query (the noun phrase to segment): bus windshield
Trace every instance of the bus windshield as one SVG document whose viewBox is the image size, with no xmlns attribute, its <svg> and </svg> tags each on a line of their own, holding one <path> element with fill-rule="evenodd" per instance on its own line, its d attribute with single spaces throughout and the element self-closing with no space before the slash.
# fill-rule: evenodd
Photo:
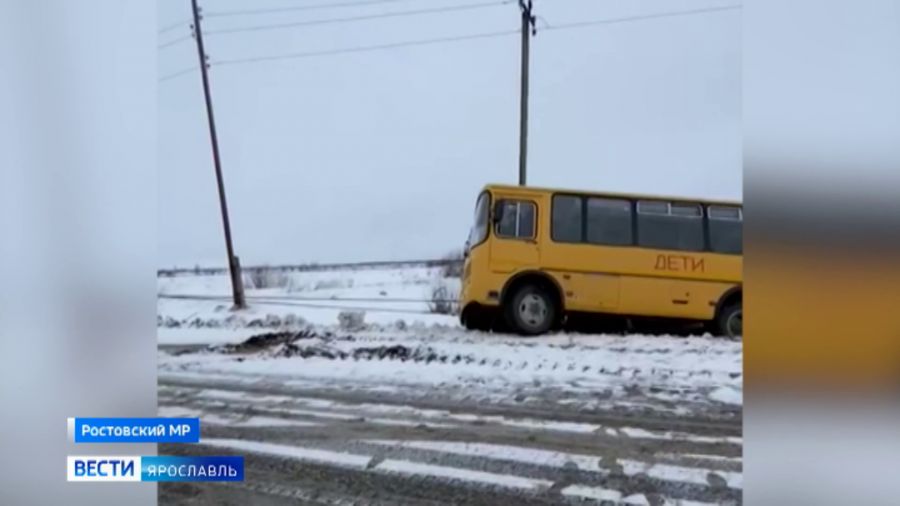
<svg viewBox="0 0 900 506">
<path fill-rule="evenodd" d="M 474 223 L 471 229 L 467 243 L 467 248 L 471 248 L 476 246 L 482 242 L 487 238 L 489 227 L 489 216 L 490 198 L 489 194 L 485 192 L 480 195 L 477 201 L 475 210 Z"/>
</svg>

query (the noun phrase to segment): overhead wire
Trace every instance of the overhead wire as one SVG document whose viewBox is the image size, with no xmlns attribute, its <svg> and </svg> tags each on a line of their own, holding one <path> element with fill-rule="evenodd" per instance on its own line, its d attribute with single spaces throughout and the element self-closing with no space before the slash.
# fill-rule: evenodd
<svg viewBox="0 0 900 506">
<path fill-rule="evenodd" d="M 260 62 L 325 56 L 383 50 L 414 46 L 430 45 L 451 42 L 482 39 L 514 35 L 520 33 L 519 29 L 511 30 L 467 35 L 405 41 L 376 45 L 360 46 L 319 51 L 300 52 L 277 55 L 217 60 L 212 65 L 221 66 Z"/>
<path fill-rule="evenodd" d="M 167 74 L 158 79 L 158 82 L 164 82 L 178 77 L 199 69 L 199 66 L 191 66 L 193 67 L 183 69 L 169 74 Z"/>
<path fill-rule="evenodd" d="M 204 30 L 204 35 L 213 35 L 273 30 L 353 22 L 432 14 L 467 11 L 495 7 L 508 4 L 511 0 L 482 2 L 409 10 L 345 17 L 280 23 L 264 24 L 244 27 Z"/>
<path fill-rule="evenodd" d="M 545 31 L 580 28 L 583 27 L 631 22 L 636 21 L 701 14 L 742 9 L 742 4 L 684 10 L 663 12 L 651 14 L 627 16 L 588 21 L 564 23 L 562 24 L 548 24 L 542 29 Z"/>
<path fill-rule="evenodd" d="M 180 27 L 184 26 L 188 26 L 191 20 L 183 20 L 178 22 L 167 25 L 159 29 L 157 33 L 162 34 Z"/>
<path fill-rule="evenodd" d="M 170 47 L 183 41 L 192 39 L 194 35 L 185 35 L 164 43 L 157 46 L 158 49 L 162 49 Z"/>
<path fill-rule="evenodd" d="M 425 297 L 420 298 L 400 297 L 343 297 L 309 296 L 285 294 L 286 295 L 273 295 L 246 295 L 246 300 L 267 301 L 286 301 L 309 302 L 350 302 L 405 303 L 446 302 L 455 302 L 457 299 Z M 187 300 L 222 300 L 231 299 L 231 295 L 178 294 L 159 294 L 158 298 L 164 299 Z"/>
<path fill-rule="evenodd" d="M 269 296 L 247 296 L 247 301 L 276 306 L 299 307 L 307 308 L 352 310 L 372 312 L 393 313 L 433 314 L 433 311 L 426 309 L 406 308 L 375 306 L 367 306 L 339 304 L 343 302 L 350 302 L 355 303 L 366 302 L 375 303 L 379 302 L 430 303 L 452 303 L 457 301 L 448 299 L 444 300 L 440 299 L 431 300 L 427 299 L 416 300 L 410 299 L 399 299 L 395 300 L 368 298 L 341 298 L 335 299 L 327 298 L 300 298 Z M 157 298 L 166 299 L 221 301 L 230 300 L 230 296 L 202 295 L 188 295 L 160 294 Z M 319 301 L 326 304 L 317 303 Z"/>
<path fill-rule="evenodd" d="M 255 63 L 329 56 L 397 49 L 401 48 L 504 37 L 520 34 L 520 28 L 508 30 L 423 39 L 418 39 L 389 43 L 348 47 L 329 50 L 294 52 L 290 53 L 215 60 L 211 64 L 215 66 L 225 66 Z M 544 21 L 545 27 L 540 31 L 555 31 L 602 25 L 614 24 L 671 17 L 686 16 L 742 9 L 742 4 L 731 5 L 656 13 L 558 24 L 554 24 Z M 194 66 L 165 76 L 159 80 L 161 82 L 176 78 L 198 68 Z M 500 5 L 496 2 L 469 5 Z"/>
<path fill-rule="evenodd" d="M 321 10 L 350 7 L 364 7 L 368 6 L 402 2 L 409 2 L 413 0 L 355 0 L 357 1 L 335 2 L 297 6 L 267 8 L 245 9 L 240 9 L 224 11 L 214 11 L 204 15 L 209 18 L 270 14 L 275 13 L 307 11 Z"/>
<path fill-rule="evenodd" d="M 364 306 L 330 305 L 325 304 L 305 303 L 290 301 L 270 301 L 264 303 L 271 305 L 293 307 L 299 307 L 315 309 L 350 310 L 372 312 L 407 314 L 433 314 L 433 311 L 421 309 L 408 309 Z"/>
</svg>

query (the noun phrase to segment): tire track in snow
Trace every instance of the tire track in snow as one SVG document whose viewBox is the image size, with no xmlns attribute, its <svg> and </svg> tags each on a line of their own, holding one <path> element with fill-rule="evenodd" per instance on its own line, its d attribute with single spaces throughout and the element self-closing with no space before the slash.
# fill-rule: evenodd
<svg viewBox="0 0 900 506">
<path fill-rule="evenodd" d="M 439 389 L 376 384 L 353 384 L 349 386 L 341 382 L 334 383 L 297 379 L 288 379 L 261 374 L 245 374 L 185 371 L 180 369 L 175 371 L 161 370 L 158 375 L 161 388 L 178 388 L 221 389 L 261 396 L 282 395 L 334 400 L 356 404 L 370 403 L 373 398 L 393 406 L 412 406 L 428 410 L 446 410 L 449 405 L 454 410 L 471 410 L 486 415 L 544 418 L 548 412 L 564 413 L 566 420 L 608 424 L 612 426 L 638 426 L 656 431 L 710 434 L 716 436 L 736 437 L 742 432 L 741 416 L 722 418 L 720 412 L 712 412 L 713 418 L 705 410 L 697 413 L 678 414 L 668 409 L 640 405 L 637 410 L 618 402 L 608 405 L 592 406 L 586 410 L 578 409 L 579 404 L 555 402 L 552 408 L 534 404 L 507 402 L 506 397 L 497 400 L 489 394 L 474 396 L 471 389 L 461 390 L 448 385 Z"/>
<path fill-rule="evenodd" d="M 434 464 L 398 458 L 379 458 L 374 455 L 253 441 L 230 439 L 205 438 L 200 445 L 300 461 L 315 464 L 343 468 L 361 472 L 416 477 L 424 477 L 469 485 L 517 489 L 521 491 L 538 494 L 550 494 L 555 484 L 554 480 L 490 472 L 460 467 Z M 611 488 L 573 483 L 560 488 L 557 492 L 563 496 L 583 500 L 610 501 L 622 504 L 651 505 L 645 493 L 627 493 Z M 670 497 L 654 493 L 654 500 L 665 505 L 700 505 L 713 503 Z"/>
<path fill-rule="evenodd" d="M 215 409 L 227 406 L 219 401 L 227 400 L 231 409 L 241 409 L 252 408 L 261 413 L 286 416 L 296 416 L 349 421 L 362 419 L 368 422 L 412 426 L 421 425 L 433 427 L 451 428 L 461 424 L 493 424 L 522 429 L 587 434 L 602 433 L 609 436 L 641 440 L 679 441 L 699 443 L 741 445 L 744 441 L 739 437 L 714 437 L 668 431 L 662 432 L 633 427 L 612 427 L 594 423 L 526 418 L 512 418 L 504 416 L 454 412 L 446 410 L 424 409 L 413 407 L 370 403 L 352 404 L 309 398 L 280 395 L 257 396 L 218 389 L 181 389 L 177 392 L 192 395 L 194 406 Z M 164 390 L 160 394 L 160 400 L 168 402 L 177 402 L 178 397 L 173 397 Z"/>
<path fill-rule="evenodd" d="M 474 457 L 530 463 L 536 462 L 554 467 L 563 468 L 568 465 L 573 465 L 581 470 L 606 474 L 610 473 L 602 465 L 603 457 L 594 455 L 579 454 L 497 444 L 438 441 L 368 440 L 365 443 L 390 446 L 399 446 Z M 712 473 L 719 475 L 730 488 L 741 489 L 743 484 L 742 473 L 738 473 L 643 462 L 630 459 L 616 459 L 614 464 L 621 467 L 623 473 L 627 476 L 642 474 L 665 481 L 685 482 L 707 486 L 710 479 L 708 475 Z"/>
<path fill-rule="evenodd" d="M 581 420 L 545 419 L 432 407 L 396 403 L 351 402 L 320 396 L 305 395 L 302 391 L 267 387 L 247 388 L 242 385 L 186 385 L 163 382 L 159 399 L 164 409 L 190 409 L 228 419 L 234 412 L 246 416 L 315 422 L 317 426 L 273 427 L 208 426 L 201 441 L 238 441 L 236 450 L 263 459 L 268 474 L 260 478 L 266 483 L 279 483 L 277 497 L 306 497 L 319 486 L 295 483 L 295 476 L 280 470 L 312 465 L 327 475 L 335 469 L 371 478 L 351 478 L 368 484 L 368 489 L 381 490 L 380 480 L 396 480 L 390 485 L 416 497 L 441 483 L 465 504 L 578 504 L 599 502 L 601 498 L 621 504 L 739 504 L 740 460 L 720 461 L 703 451 L 717 452 L 729 447 L 723 458 L 739 450 L 740 438 L 601 424 Z M 384 491 L 372 496 L 358 496 L 366 504 L 392 503 Z M 671 445 L 686 436 L 698 438 L 702 443 Z M 396 427 L 375 428 L 378 419 L 392 420 Z M 445 425 L 424 431 L 419 422 Z M 394 503 L 420 504 L 419 499 L 405 499 Z M 348 461 L 347 454 L 366 458 Z M 392 442 L 381 445 L 371 439 Z M 710 470 L 717 479 L 709 481 Z M 326 493 L 335 492 L 323 484 Z"/>
</svg>

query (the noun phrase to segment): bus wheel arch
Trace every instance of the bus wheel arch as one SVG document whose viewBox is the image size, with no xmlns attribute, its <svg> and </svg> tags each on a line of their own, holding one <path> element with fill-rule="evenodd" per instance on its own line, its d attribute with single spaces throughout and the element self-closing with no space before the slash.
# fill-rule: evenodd
<svg viewBox="0 0 900 506">
<path fill-rule="evenodd" d="M 724 293 L 717 304 L 715 313 L 714 326 L 719 335 L 734 338 L 742 334 L 742 286 L 737 286 L 732 288 Z"/>
<path fill-rule="evenodd" d="M 507 323 L 513 330 L 525 335 L 535 335 L 543 333 L 557 327 L 562 321 L 565 309 L 562 291 L 557 281 L 551 276 L 545 273 L 533 271 L 527 271 L 515 275 L 507 282 L 502 291 L 500 299 L 502 312 Z M 544 312 L 547 316 L 547 320 L 540 322 L 531 321 L 532 325 L 526 324 L 522 320 L 522 316 L 515 313 L 517 305 L 529 303 L 539 306 L 544 306 Z"/>
</svg>

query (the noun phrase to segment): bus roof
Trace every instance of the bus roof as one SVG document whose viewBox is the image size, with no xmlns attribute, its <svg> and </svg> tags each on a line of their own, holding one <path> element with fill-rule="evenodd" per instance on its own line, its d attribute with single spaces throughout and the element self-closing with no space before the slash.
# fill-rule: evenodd
<svg viewBox="0 0 900 506">
<path fill-rule="evenodd" d="M 718 204 L 742 206 L 742 201 L 682 197 L 667 195 L 655 195 L 614 192 L 608 192 L 592 190 L 582 190 L 555 188 L 510 185 L 504 184 L 486 184 L 484 190 L 528 191 L 532 192 L 549 193 L 576 194 L 582 194 L 600 196 L 607 196 L 623 198 L 655 200 L 667 200 L 687 202 L 694 202 L 706 204 Z"/>
</svg>

